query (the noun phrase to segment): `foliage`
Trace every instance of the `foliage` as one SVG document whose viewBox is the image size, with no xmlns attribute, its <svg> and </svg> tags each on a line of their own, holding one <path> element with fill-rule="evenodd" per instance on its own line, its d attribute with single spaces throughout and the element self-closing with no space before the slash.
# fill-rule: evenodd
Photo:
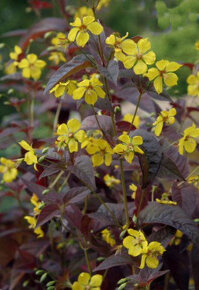
<svg viewBox="0 0 199 290">
<path fill-rule="evenodd" d="M 159 58 L 149 38 L 125 33 L 121 35 L 102 23 L 100 14 L 112 4 L 110 0 L 81 1 L 82 7 L 65 6 L 66 2 L 57 0 L 53 3 L 63 16 L 42 18 L 28 30 L 21 32 L 21 37 L 10 53 L 9 58 L 3 65 L 5 74 L 1 79 L 1 90 L 8 96 L 7 103 L 15 112 L 4 119 L 0 131 L 0 150 L 5 154 L 0 158 L 1 190 L 0 200 L 14 200 L 9 208 L 4 209 L 1 215 L 0 251 L 1 289 L 8 289 L 79 289 L 147 289 L 151 288 L 174 289 L 187 289 L 192 278 L 197 288 L 198 278 L 194 268 L 199 262 L 198 248 L 199 236 L 198 224 L 199 218 L 199 191 L 198 140 L 199 135 L 197 98 L 199 94 L 198 65 L 193 63 L 188 65 L 190 75 L 187 80 L 187 94 L 176 99 L 171 89 L 179 84 L 179 71 L 188 64 Z M 33 10 L 40 16 L 43 9 L 53 9 L 49 1 L 30 1 Z M 178 1 L 180 7 L 187 1 Z M 162 13 L 160 0 L 158 13 Z M 198 44 L 194 49 L 197 58 Z"/>
</svg>

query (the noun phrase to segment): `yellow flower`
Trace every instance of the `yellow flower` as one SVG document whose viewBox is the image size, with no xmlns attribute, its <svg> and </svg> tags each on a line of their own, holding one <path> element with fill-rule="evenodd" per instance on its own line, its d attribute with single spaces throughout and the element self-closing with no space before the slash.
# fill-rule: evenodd
<svg viewBox="0 0 199 290">
<path fill-rule="evenodd" d="M 106 166 L 110 166 L 112 162 L 112 160 L 113 150 L 106 140 L 102 139 L 96 139 L 97 150 L 91 158 L 92 158 L 92 162 L 94 167 L 102 165 L 104 162 Z"/>
<path fill-rule="evenodd" d="M 199 50 L 199 41 L 197 41 L 196 43 L 195 41 L 195 46 L 196 50 Z"/>
<path fill-rule="evenodd" d="M 196 176 L 190 176 L 187 181 L 188 181 L 189 184 L 192 184 L 199 189 L 199 175 L 194 175 Z"/>
<path fill-rule="evenodd" d="M 121 181 L 113 176 L 109 175 L 110 174 L 106 174 L 104 177 L 105 184 L 109 187 L 112 188 L 110 187 L 114 187 L 114 185 L 117 185 L 121 183 Z"/>
<path fill-rule="evenodd" d="M 29 152 L 25 153 L 24 160 L 28 165 L 30 165 L 34 164 L 35 171 L 36 170 L 37 170 L 36 166 L 38 162 L 37 160 L 37 156 L 35 155 L 35 151 L 32 147 L 32 146 L 27 143 L 26 141 L 22 140 L 19 144 L 21 147 L 27 151 Z"/>
<path fill-rule="evenodd" d="M 123 242 L 123 246 L 128 249 L 128 254 L 134 256 L 138 256 L 143 253 L 143 251 L 147 248 L 148 244 L 148 243 L 144 235 L 141 231 L 137 231 L 132 229 L 128 229 L 128 236 L 124 238 Z"/>
<path fill-rule="evenodd" d="M 137 186 L 136 185 L 132 183 L 129 187 L 129 189 L 133 191 L 132 196 L 131 194 L 132 199 L 135 199 L 136 197 Z"/>
<path fill-rule="evenodd" d="M 154 52 L 152 51 L 148 51 L 151 49 L 151 45 L 150 41 L 146 38 L 142 39 L 140 39 L 137 44 L 132 39 L 125 40 L 122 44 L 122 48 L 123 50 L 127 55 L 124 60 L 123 63 L 125 67 L 125 68 L 130 69 L 133 67 L 135 74 L 139 75 L 142 74 L 146 73 L 148 66 L 146 65 L 151 65 L 155 62 L 156 56 Z"/>
<path fill-rule="evenodd" d="M 39 202 L 39 199 L 37 195 L 35 194 L 33 194 L 31 198 L 31 202 L 34 206 L 34 214 L 35 216 L 39 214 L 40 214 L 41 210 L 41 208 L 42 208 L 44 204 L 43 202 Z"/>
<path fill-rule="evenodd" d="M 15 45 L 14 50 L 14 52 L 12 52 L 9 54 L 10 58 L 10 59 L 18 61 L 16 60 L 18 60 L 18 56 L 22 53 L 22 50 L 19 46 Z"/>
<path fill-rule="evenodd" d="M 19 63 L 19 68 L 22 69 L 22 74 L 24 78 L 34 78 L 32 79 L 37 80 L 40 78 L 42 71 L 42 69 L 46 66 L 46 62 L 42 60 L 38 59 L 37 55 L 33 54 L 29 54 L 28 53 L 27 58 L 22 59 Z"/>
<path fill-rule="evenodd" d="M 176 110 L 177 109 L 173 108 L 168 111 L 161 111 L 160 115 L 158 116 L 156 120 L 153 124 L 154 127 L 155 125 L 155 134 L 156 136 L 160 136 L 161 133 L 163 128 L 164 124 L 167 126 L 174 124 L 175 120 Z"/>
<path fill-rule="evenodd" d="M 92 155 L 93 154 L 95 154 L 98 150 L 98 145 L 97 140 L 99 140 L 95 138 L 91 136 L 91 137 L 86 136 L 85 140 L 82 142 L 81 147 L 81 148 L 85 148 L 88 153 Z"/>
<path fill-rule="evenodd" d="M 4 182 L 9 183 L 16 179 L 18 174 L 18 170 L 17 172 L 15 161 L 14 163 L 12 160 L 7 159 L 3 157 L 1 157 L 0 160 L 0 173 L 3 174 L 3 178 Z"/>
<path fill-rule="evenodd" d="M 103 276 L 99 274 L 97 274 L 91 277 L 90 273 L 82 272 L 79 276 L 77 281 L 72 284 L 72 290 L 85 290 L 90 289 L 88 290 L 94 289 L 99 290 L 101 289 L 101 285 L 103 280 Z"/>
<path fill-rule="evenodd" d="M 104 241 L 112 247 L 116 244 L 116 242 L 111 233 L 110 230 L 106 229 L 105 229 L 101 231 L 102 237 Z"/>
<path fill-rule="evenodd" d="M 137 128 L 141 127 L 140 126 L 140 117 L 136 115 L 134 119 L 134 122 L 133 119 L 133 115 L 129 113 L 130 114 L 125 114 L 123 120 L 132 124 Z M 133 123 L 131 122 L 133 121 Z"/>
<path fill-rule="evenodd" d="M 98 4 L 96 9 L 99 10 L 101 10 L 102 7 L 106 7 L 110 4 L 111 0 L 100 0 Z"/>
<path fill-rule="evenodd" d="M 78 88 L 73 92 L 73 99 L 78 100 L 84 97 L 85 98 L 85 102 L 90 105 L 94 105 L 99 97 L 101 98 L 105 98 L 105 94 L 106 95 L 102 88 L 103 86 L 103 85 L 99 80 L 98 75 L 94 74 L 93 74 L 90 79 L 86 79 L 77 84 Z"/>
<path fill-rule="evenodd" d="M 124 157 L 128 163 L 132 163 L 132 162 L 134 158 L 135 152 L 142 154 L 144 154 L 143 150 L 138 146 L 143 144 L 143 140 L 141 136 L 135 136 L 131 138 L 126 134 L 122 134 L 118 139 L 124 143 L 117 144 L 114 148 L 114 153 L 121 154 L 119 155 L 124 155 Z"/>
<path fill-rule="evenodd" d="M 74 22 L 69 24 L 75 28 L 73 28 L 71 29 L 68 35 L 68 39 L 72 42 L 73 42 L 76 40 L 77 45 L 83 47 L 84 47 L 89 40 L 90 37 L 88 31 L 95 35 L 99 35 L 102 33 L 103 29 L 102 25 L 97 22 L 93 16 L 86 16 L 81 19 L 78 17 L 76 17 Z"/>
<path fill-rule="evenodd" d="M 150 268 L 154 269 L 158 267 L 159 263 L 159 261 L 157 257 L 161 255 L 166 251 L 164 247 L 160 244 L 162 243 L 156 242 L 154 241 L 149 244 L 148 247 L 145 248 L 143 253 L 142 255 L 140 269 L 143 269 L 145 266 L 145 264 Z"/>
<path fill-rule="evenodd" d="M 114 56 L 117 60 L 124 61 L 124 60 L 126 56 L 123 51 L 122 46 L 123 41 L 127 38 L 129 33 L 127 32 L 125 36 L 124 37 L 120 37 L 115 34 L 111 34 L 110 36 L 106 38 L 106 44 L 107 44 L 114 48 Z"/>
<path fill-rule="evenodd" d="M 173 205 L 177 205 L 177 202 L 172 201 L 168 200 L 160 199 L 156 198 L 156 202 L 157 202 L 161 204 Z"/>
<path fill-rule="evenodd" d="M 144 75 L 148 77 L 150 81 L 154 80 L 154 85 L 155 89 L 159 95 L 163 90 L 163 82 L 167 85 L 165 86 L 171 87 L 177 85 L 178 77 L 174 72 L 178 70 L 182 65 L 179 64 L 175 62 L 170 62 L 166 60 L 161 60 L 156 62 L 156 68 L 150 68 L 146 74 Z"/>
<path fill-rule="evenodd" d="M 179 230 L 177 230 L 174 238 L 172 242 L 170 243 L 173 244 L 174 243 L 177 247 L 181 242 L 183 236 L 183 232 L 182 232 Z"/>
<path fill-rule="evenodd" d="M 92 9 L 88 7 L 84 6 L 83 6 L 79 8 L 78 9 L 75 15 L 75 19 L 76 17 L 81 18 L 82 18 L 86 16 L 90 16 L 94 17 L 94 14 Z"/>
<path fill-rule="evenodd" d="M 160 203 L 161 204 L 176 205 L 177 205 L 177 202 L 176 202 L 169 200 L 169 198 L 170 194 L 168 193 L 163 193 L 161 197 L 161 199 L 156 198 L 156 202 Z"/>
<path fill-rule="evenodd" d="M 199 98 L 199 73 L 198 71 L 196 75 L 192 74 L 187 78 L 188 88 L 188 95 L 193 96 L 198 96 Z"/>
<path fill-rule="evenodd" d="M 36 229 L 36 225 L 37 221 L 35 217 L 29 216 L 25 216 L 24 219 L 26 219 L 29 224 L 29 228 L 34 229 L 34 232 L 37 236 L 37 238 L 42 238 L 44 235 L 44 233 L 42 229 L 40 228 L 42 227 L 37 227 Z"/>
<path fill-rule="evenodd" d="M 72 96 L 74 91 L 77 87 L 77 82 L 74 80 L 69 80 L 64 83 L 65 82 L 60 82 L 53 87 L 50 91 L 50 93 L 54 93 L 55 97 L 58 98 L 62 96 L 66 93 L 71 96 Z"/>
<path fill-rule="evenodd" d="M 85 131 L 84 130 L 80 130 L 81 124 L 79 120 L 75 119 L 71 119 L 65 125 L 64 123 L 58 126 L 57 133 L 55 134 L 59 135 L 56 142 L 59 148 L 64 147 L 68 147 L 68 148 L 71 153 L 73 152 L 77 152 L 78 150 L 78 142 L 82 142 L 84 139 L 86 135 Z"/>
<path fill-rule="evenodd" d="M 61 52 L 60 52 L 54 51 L 56 52 L 51 52 L 49 57 L 48 58 L 50 61 L 54 62 L 55 65 L 57 65 L 61 62 L 66 62 L 66 59 L 63 53 Z"/>
<path fill-rule="evenodd" d="M 193 138 L 195 138 L 199 137 L 199 128 L 196 128 L 196 125 L 194 124 L 191 126 L 184 130 L 184 135 L 179 141 L 179 145 L 178 143 L 179 148 L 179 152 L 182 156 L 184 152 L 184 150 L 189 153 L 193 153 L 195 151 L 197 144 L 196 140 Z"/>
<path fill-rule="evenodd" d="M 61 32 L 59 32 L 59 34 L 58 32 L 54 38 L 52 38 L 51 43 L 54 46 L 59 48 L 60 47 L 64 49 L 66 49 L 70 42 L 68 40 L 65 34 Z"/>
<path fill-rule="evenodd" d="M 5 73 L 9 75 L 10 74 L 15 74 L 17 70 L 18 64 L 20 64 L 16 61 L 14 61 L 8 64 L 6 64 L 5 71 Z"/>
</svg>

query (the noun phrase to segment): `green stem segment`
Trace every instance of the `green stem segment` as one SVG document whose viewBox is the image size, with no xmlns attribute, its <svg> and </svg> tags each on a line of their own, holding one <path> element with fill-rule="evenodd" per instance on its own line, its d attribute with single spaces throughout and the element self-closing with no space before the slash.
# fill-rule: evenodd
<svg viewBox="0 0 199 290">
<path fill-rule="evenodd" d="M 64 173 L 64 172 L 62 169 L 54 180 L 49 186 L 48 189 L 52 189 L 61 177 Z"/>
<path fill-rule="evenodd" d="M 120 159 L 120 166 L 121 178 L 123 193 L 123 200 L 125 212 L 126 222 L 127 228 L 128 228 L 130 223 L 129 218 L 128 207 L 127 194 L 126 189 L 125 178 L 124 174 L 123 161 L 124 160 Z"/>
<path fill-rule="evenodd" d="M 62 105 L 61 100 L 58 104 L 54 120 L 53 127 L 53 132 L 56 132 L 57 127 L 60 113 L 61 111 L 61 109 Z"/>
<path fill-rule="evenodd" d="M 92 276 L 92 269 L 89 258 L 88 254 L 88 250 L 84 248 L 83 251 L 84 249 L 84 253 L 87 265 L 88 269 L 90 275 Z"/>
<path fill-rule="evenodd" d="M 136 115 L 137 115 L 137 113 L 140 103 L 142 95 L 142 93 L 139 94 L 139 95 L 137 104 L 135 110 L 132 121 L 132 125 L 134 123 Z"/>
</svg>

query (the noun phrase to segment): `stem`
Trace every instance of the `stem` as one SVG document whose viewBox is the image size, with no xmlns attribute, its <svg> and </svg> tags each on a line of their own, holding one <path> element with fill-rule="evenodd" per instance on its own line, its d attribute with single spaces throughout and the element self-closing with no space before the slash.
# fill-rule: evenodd
<svg viewBox="0 0 199 290">
<path fill-rule="evenodd" d="M 71 174 L 71 172 L 69 172 L 61 186 L 59 187 L 58 192 L 60 192 L 68 181 L 69 178 Z"/>
<path fill-rule="evenodd" d="M 63 103 L 59 102 L 57 108 L 54 120 L 53 127 L 53 132 L 56 132 L 56 130 L 58 122 L 59 117 L 61 110 L 62 104 Z"/>
<path fill-rule="evenodd" d="M 96 121 L 100 130 L 102 131 L 103 135 L 108 142 L 109 144 L 109 140 L 108 140 L 106 135 L 100 124 L 100 122 L 99 122 L 97 114 L 94 108 L 94 106 L 92 106 L 93 111 L 95 116 Z"/>
<path fill-rule="evenodd" d="M 137 104 L 135 110 L 132 121 L 132 126 L 134 122 L 135 120 L 135 116 L 136 118 L 137 113 L 140 103 L 142 95 L 142 93 L 139 94 L 139 95 Z"/>
<path fill-rule="evenodd" d="M 89 272 L 89 273 L 92 277 L 92 269 L 89 258 L 88 254 L 88 250 L 84 248 L 83 247 L 84 252 L 87 265 Z"/>
<path fill-rule="evenodd" d="M 113 128 L 114 136 L 117 136 L 117 131 L 115 122 L 114 111 L 111 111 L 111 116 Z M 111 96 L 110 96 L 108 83 L 106 78 L 104 76 L 104 80 L 106 92 L 110 102 L 112 103 Z"/>
<path fill-rule="evenodd" d="M 49 186 L 49 187 L 47 188 L 52 189 L 61 177 L 64 173 L 64 172 L 62 169 L 60 172 L 54 180 Z"/>
<path fill-rule="evenodd" d="M 88 206 L 88 196 L 86 196 L 84 202 L 84 207 L 82 211 L 83 214 L 86 214 Z"/>
<path fill-rule="evenodd" d="M 126 222 L 127 228 L 128 228 L 130 223 L 129 220 L 128 206 L 127 195 L 126 189 L 125 178 L 124 174 L 123 161 L 124 160 L 120 159 L 120 166 L 121 178 L 122 184 L 123 196 L 123 200 L 125 212 Z"/>
</svg>

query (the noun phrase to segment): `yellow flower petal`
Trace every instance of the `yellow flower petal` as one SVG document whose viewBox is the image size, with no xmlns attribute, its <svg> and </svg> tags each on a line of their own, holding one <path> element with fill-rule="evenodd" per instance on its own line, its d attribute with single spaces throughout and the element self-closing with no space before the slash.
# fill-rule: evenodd
<svg viewBox="0 0 199 290">
<path fill-rule="evenodd" d="M 158 76 L 160 75 L 160 73 L 158 69 L 156 68 L 150 68 L 146 74 L 144 75 L 149 78 L 150 81 L 154 79 Z"/>
<path fill-rule="evenodd" d="M 143 58 L 146 63 L 146 64 L 151 65 L 155 62 L 156 58 L 156 56 L 154 52 L 152 51 L 148 52 L 147 54 L 143 55 Z"/>
<path fill-rule="evenodd" d="M 151 44 L 149 40 L 147 39 L 149 38 L 143 38 L 145 39 L 140 39 L 137 44 L 139 51 L 140 54 L 144 54 L 146 52 L 151 49 Z"/>
<path fill-rule="evenodd" d="M 155 90 L 156 90 L 158 94 L 162 93 L 163 89 L 162 78 L 163 77 L 159 76 L 154 80 L 154 84 Z"/>
<path fill-rule="evenodd" d="M 134 65 L 136 61 L 136 57 L 134 56 L 129 56 L 125 57 L 125 58 L 123 62 L 125 68 L 127 69 L 131 69 Z"/>
<path fill-rule="evenodd" d="M 59 135 L 63 135 L 68 134 L 68 129 L 67 125 L 63 123 L 64 124 L 59 125 L 57 130 L 57 134 Z"/>
<path fill-rule="evenodd" d="M 72 28 L 69 33 L 68 36 L 69 41 L 74 42 L 77 35 L 77 33 L 81 30 L 78 28 Z"/>
<path fill-rule="evenodd" d="M 167 74 L 163 74 L 164 81 L 167 86 L 171 87 L 177 84 L 178 78 L 176 74 L 174 73 L 165 73 Z"/>
<path fill-rule="evenodd" d="M 184 141 L 184 146 L 185 150 L 189 153 L 191 153 L 195 151 L 197 145 L 196 141 L 192 138 L 190 138 L 186 141 Z"/>
<path fill-rule="evenodd" d="M 84 47 L 89 40 L 89 34 L 86 32 L 84 32 L 80 31 L 77 36 L 76 41 L 78 46 L 83 47 Z"/>
<path fill-rule="evenodd" d="M 136 43 L 132 40 L 131 39 L 127 39 L 123 41 L 121 45 L 122 50 L 127 54 L 130 55 L 136 55 L 137 53 L 137 47 Z"/>
<path fill-rule="evenodd" d="M 75 132 L 79 130 L 81 126 L 81 124 L 79 120 L 75 119 L 70 119 L 67 124 L 68 127 L 70 131 L 74 133 Z"/>
<path fill-rule="evenodd" d="M 135 66 L 134 65 L 134 70 L 135 74 L 139 75 L 142 74 L 146 73 L 147 69 L 147 66 L 143 60 L 138 60 Z"/>
<path fill-rule="evenodd" d="M 89 285 L 92 287 L 100 287 L 102 283 L 103 279 L 103 276 L 98 274 L 97 274 L 93 276 L 92 275 Z"/>
<path fill-rule="evenodd" d="M 159 60 L 161 61 L 157 61 L 156 64 L 157 68 L 161 71 L 165 70 L 167 65 L 168 65 L 169 61 L 165 60 Z"/>
<path fill-rule="evenodd" d="M 73 98 L 74 100 L 78 100 L 82 98 L 86 90 L 86 88 L 85 87 L 81 87 L 76 89 L 73 91 Z"/>
<path fill-rule="evenodd" d="M 127 144 L 131 143 L 130 142 L 130 138 L 129 135 L 125 134 L 121 135 L 118 137 L 119 140 Z"/>
<path fill-rule="evenodd" d="M 97 22 L 92 22 L 92 23 L 87 26 L 89 27 L 87 27 L 89 31 L 95 35 L 100 35 L 102 33 L 103 29 L 102 25 Z"/>
<path fill-rule="evenodd" d="M 19 145 L 24 149 L 28 151 L 32 151 L 35 149 L 31 148 L 33 147 L 29 145 L 26 141 L 23 140 L 19 142 Z"/>
<path fill-rule="evenodd" d="M 83 285 L 85 286 L 89 285 L 89 282 L 91 277 L 89 273 L 83 272 L 79 275 L 78 280 L 78 282 Z"/>
<path fill-rule="evenodd" d="M 181 67 L 182 67 L 182 65 L 175 62 L 169 62 L 169 63 L 166 67 L 166 71 L 169 72 L 173 72 L 177 70 Z"/>
<path fill-rule="evenodd" d="M 73 139 L 69 139 L 68 146 L 69 150 L 71 153 L 76 152 L 78 152 L 78 143 L 75 139 L 71 138 Z"/>
<path fill-rule="evenodd" d="M 87 90 L 85 94 L 85 102 L 90 105 L 94 105 L 96 103 L 97 99 L 97 95 L 96 91 L 89 89 L 91 90 Z"/>
<path fill-rule="evenodd" d="M 95 19 L 93 16 L 86 16 L 84 17 L 83 18 L 83 25 L 87 26 L 96 20 Z"/>
</svg>

